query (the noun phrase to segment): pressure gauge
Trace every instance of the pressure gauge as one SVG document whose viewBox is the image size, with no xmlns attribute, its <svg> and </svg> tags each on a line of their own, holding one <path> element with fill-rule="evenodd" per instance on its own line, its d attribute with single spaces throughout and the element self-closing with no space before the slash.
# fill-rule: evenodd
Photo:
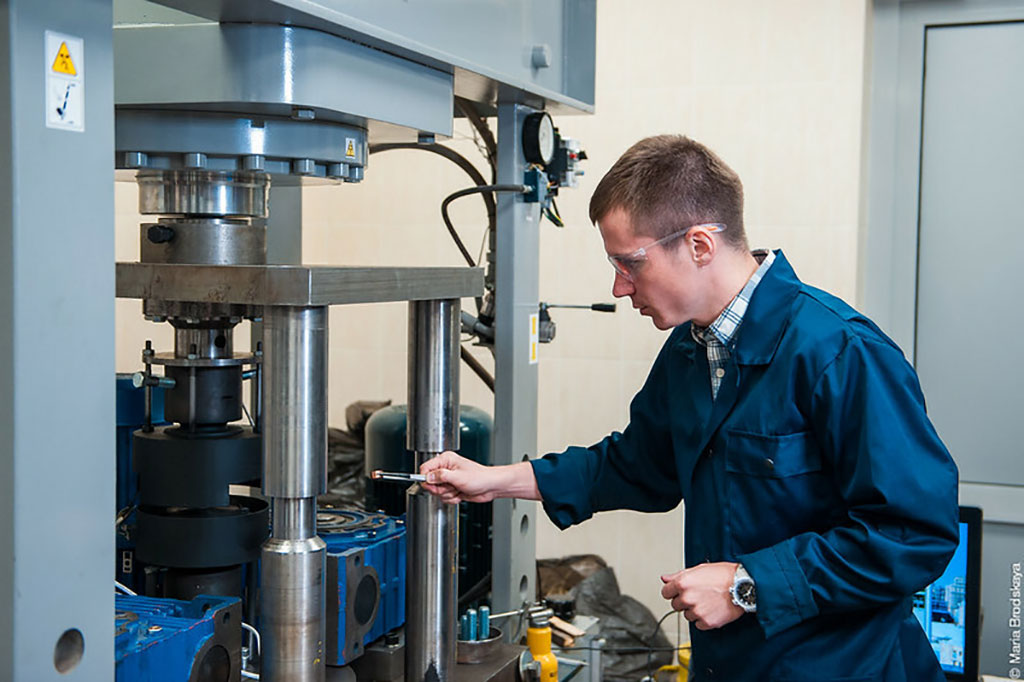
<svg viewBox="0 0 1024 682">
<path fill-rule="evenodd" d="M 523 140 L 522 144 L 525 157 L 528 162 L 547 166 L 552 160 L 555 153 L 555 132 L 553 123 L 550 115 L 544 112 L 529 114 L 524 120 L 522 134 Z"/>
</svg>

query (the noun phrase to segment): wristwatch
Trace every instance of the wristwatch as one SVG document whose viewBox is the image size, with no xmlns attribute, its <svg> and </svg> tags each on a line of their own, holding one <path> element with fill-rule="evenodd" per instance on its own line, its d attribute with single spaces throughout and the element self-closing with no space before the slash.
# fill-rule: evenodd
<svg viewBox="0 0 1024 682">
<path fill-rule="evenodd" d="M 738 565 L 734 577 L 733 583 L 729 590 L 733 604 L 739 606 L 747 613 L 756 613 L 757 609 L 756 591 L 756 587 L 753 579 L 742 565 Z"/>
</svg>

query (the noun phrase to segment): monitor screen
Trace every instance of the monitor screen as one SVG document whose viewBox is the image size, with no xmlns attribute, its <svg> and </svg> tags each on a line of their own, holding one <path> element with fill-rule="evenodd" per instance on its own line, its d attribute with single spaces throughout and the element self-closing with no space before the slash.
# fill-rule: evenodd
<svg viewBox="0 0 1024 682">
<path fill-rule="evenodd" d="M 941 577 L 926 588 L 914 595 L 913 609 L 929 640 L 940 664 L 948 679 L 970 679 L 969 670 L 977 666 L 977 639 L 978 565 L 980 555 L 980 532 L 980 511 L 977 524 L 965 517 L 978 510 L 961 507 L 960 543 Z"/>
<path fill-rule="evenodd" d="M 967 551 L 966 540 L 968 532 L 967 523 L 960 523 L 960 544 L 942 576 L 926 588 L 914 595 L 914 612 L 925 631 L 944 672 L 964 673 L 964 650 L 966 638 L 966 605 Z"/>
</svg>

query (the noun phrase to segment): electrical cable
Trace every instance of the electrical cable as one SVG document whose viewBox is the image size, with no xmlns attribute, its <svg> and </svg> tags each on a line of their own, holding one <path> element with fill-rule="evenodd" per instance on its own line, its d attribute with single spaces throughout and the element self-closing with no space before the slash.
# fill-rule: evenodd
<svg viewBox="0 0 1024 682">
<path fill-rule="evenodd" d="M 648 639 L 647 670 L 648 678 L 652 678 L 652 661 L 653 647 L 650 643 L 657 635 L 661 628 L 662 623 L 670 616 L 676 613 L 674 609 L 665 613 L 659 620 L 654 631 Z"/>
<path fill-rule="evenodd" d="M 455 98 L 455 104 L 479 134 L 487 151 L 487 158 L 492 170 L 492 179 L 496 182 L 497 145 L 492 131 L 487 123 L 477 110 L 472 102 L 463 98 Z"/>
<path fill-rule="evenodd" d="M 494 377 L 464 346 L 460 346 L 460 357 L 481 380 L 493 393 L 495 389 L 495 381 Z"/>
<path fill-rule="evenodd" d="M 448 207 L 450 203 L 459 198 L 473 194 L 487 194 L 493 192 L 511 192 L 523 194 L 529 192 L 531 188 L 525 185 L 517 184 L 494 184 L 490 185 L 480 185 L 457 191 L 447 196 L 441 204 L 442 217 L 445 225 L 460 251 L 470 267 L 476 267 L 476 263 L 459 236 L 452 223 L 448 214 Z"/>
<path fill-rule="evenodd" d="M 137 593 L 118 581 L 114 580 L 115 588 L 121 590 L 125 594 L 129 596 L 138 596 Z"/>
<path fill-rule="evenodd" d="M 477 168 L 461 154 L 450 148 L 440 144 L 396 143 L 370 145 L 369 153 L 372 154 L 401 149 L 426 151 L 439 155 L 451 161 L 463 169 L 477 186 L 488 184 L 486 180 Z M 486 206 L 489 222 L 496 216 L 496 203 L 493 196 L 489 194 L 483 194 L 482 198 Z"/>
<path fill-rule="evenodd" d="M 450 148 L 440 144 L 398 143 L 387 143 L 369 146 L 369 154 L 401 149 L 427 151 L 443 157 L 458 165 L 471 179 L 478 186 L 484 186 L 487 182 L 476 166 L 462 155 Z M 489 192 L 482 192 L 481 196 L 485 204 L 488 224 L 488 231 L 495 229 L 496 223 L 496 202 L 494 196 Z M 448 229 L 460 251 L 471 267 L 476 267 L 472 259 L 454 228 L 449 224 Z M 475 303 L 478 314 L 482 308 L 483 302 L 482 297 L 475 297 Z M 492 165 L 492 174 L 494 169 Z"/>
</svg>

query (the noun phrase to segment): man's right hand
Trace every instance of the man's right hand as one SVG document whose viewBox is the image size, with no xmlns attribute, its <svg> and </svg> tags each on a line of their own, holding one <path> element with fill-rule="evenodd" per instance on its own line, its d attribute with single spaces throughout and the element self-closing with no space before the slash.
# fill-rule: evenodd
<svg viewBox="0 0 1024 682">
<path fill-rule="evenodd" d="M 427 476 L 427 481 L 421 484 L 427 491 L 439 497 L 446 503 L 455 504 L 463 501 L 480 503 L 503 497 L 539 500 L 540 496 L 530 463 L 526 462 L 505 466 L 486 466 L 447 451 L 421 464 L 420 473 Z"/>
</svg>

